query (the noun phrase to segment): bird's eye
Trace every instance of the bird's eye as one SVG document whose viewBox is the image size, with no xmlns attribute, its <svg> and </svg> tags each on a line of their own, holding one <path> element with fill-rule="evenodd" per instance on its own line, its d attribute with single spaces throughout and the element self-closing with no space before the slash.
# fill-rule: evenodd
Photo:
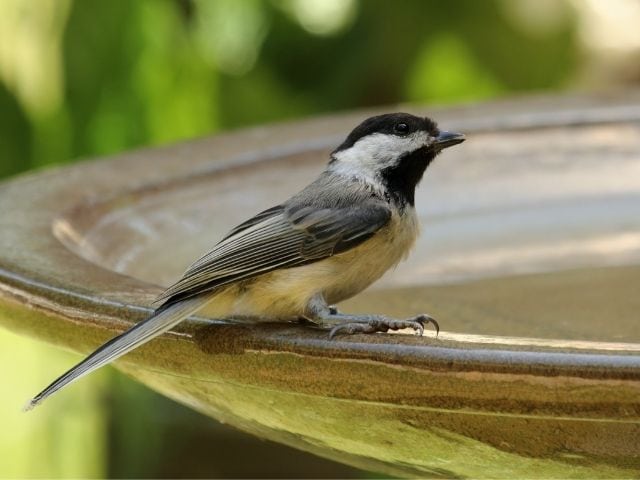
<svg viewBox="0 0 640 480">
<path fill-rule="evenodd" d="M 396 133 L 403 135 L 407 134 L 409 131 L 409 126 L 405 123 L 399 123 L 395 125 L 394 129 Z"/>
</svg>

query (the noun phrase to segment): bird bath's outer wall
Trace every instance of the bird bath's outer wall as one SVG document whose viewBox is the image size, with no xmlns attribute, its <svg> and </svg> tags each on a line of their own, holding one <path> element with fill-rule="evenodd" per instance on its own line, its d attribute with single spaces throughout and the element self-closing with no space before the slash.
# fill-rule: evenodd
<svg viewBox="0 0 640 480">
<path fill-rule="evenodd" d="M 540 477 L 637 477 L 640 469 L 640 349 L 637 332 L 620 327 L 624 340 L 572 337 L 553 340 L 444 333 L 441 338 L 394 335 L 356 336 L 329 342 L 324 332 L 293 325 L 238 325 L 194 320 L 118 361 L 117 367 L 178 401 L 249 432 L 357 466 L 401 476 Z M 371 111 L 242 131 L 156 150 L 146 150 L 17 178 L 0 186 L 0 320 L 10 329 L 84 354 L 150 312 L 150 303 L 163 285 L 178 275 L 185 263 L 215 241 L 220 231 L 279 200 L 310 179 L 345 133 Z M 481 157 L 481 149 L 458 150 L 464 175 L 447 169 L 447 155 L 437 160 L 419 194 L 418 205 L 424 223 L 432 225 L 409 264 L 382 282 L 386 287 L 476 279 L 492 275 L 598 267 L 628 268 L 632 279 L 640 256 L 635 239 L 640 231 L 639 215 L 627 212 L 640 197 L 640 95 L 628 93 L 594 97 L 544 98 L 441 110 L 408 109 L 435 117 L 444 128 L 468 133 L 469 143 L 501 150 L 501 161 Z M 545 228 L 525 234 L 539 242 L 523 256 L 514 247 L 512 226 L 524 217 Z M 575 201 L 611 209 L 605 216 L 595 207 L 592 221 L 582 223 Z M 590 152 L 597 147 L 603 163 L 577 157 L 576 142 Z M 548 204 L 572 221 L 549 222 L 542 209 Z M 456 218 L 484 218 L 477 228 L 460 235 L 471 223 L 455 223 Z M 541 248 L 549 237 L 568 251 Z M 514 208 L 506 214 L 495 205 L 513 201 Z M 446 330 L 455 313 L 438 317 Z M 549 180 L 550 165 L 562 189 Z M 509 180 L 519 186 L 507 189 L 499 182 Z M 73 395 L 73 386 L 59 396 Z M 568 134 L 577 141 L 563 143 Z"/>
</svg>

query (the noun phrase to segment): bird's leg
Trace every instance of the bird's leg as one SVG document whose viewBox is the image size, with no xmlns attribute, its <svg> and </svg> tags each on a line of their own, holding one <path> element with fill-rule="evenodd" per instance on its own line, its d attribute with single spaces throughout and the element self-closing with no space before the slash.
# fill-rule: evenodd
<svg viewBox="0 0 640 480">
<path fill-rule="evenodd" d="M 423 334 L 425 325 L 431 323 L 436 328 L 436 337 L 439 332 L 439 326 L 435 319 L 428 315 L 423 314 L 410 318 L 401 320 L 388 317 L 381 315 L 355 315 L 339 313 L 335 308 L 328 306 L 323 298 L 316 298 L 309 304 L 306 318 L 312 322 L 322 327 L 330 328 L 329 338 L 333 338 L 337 334 L 371 333 L 380 332 L 386 332 L 389 330 L 398 330 L 408 328 L 413 328 L 419 336 Z"/>
<path fill-rule="evenodd" d="M 318 294 L 312 298 L 307 306 L 306 313 L 305 315 L 299 317 L 300 323 L 307 324 L 328 328 L 336 325 L 335 317 L 342 315 L 336 305 L 328 305 L 323 296 Z"/>
</svg>

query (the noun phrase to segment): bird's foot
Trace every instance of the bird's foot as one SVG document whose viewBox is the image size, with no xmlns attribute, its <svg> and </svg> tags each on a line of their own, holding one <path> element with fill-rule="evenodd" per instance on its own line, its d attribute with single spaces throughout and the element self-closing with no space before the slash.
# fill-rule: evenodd
<svg viewBox="0 0 640 480">
<path fill-rule="evenodd" d="M 404 320 L 395 319 L 380 315 L 353 315 L 340 313 L 335 306 L 328 306 L 322 296 L 318 295 L 311 300 L 308 307 L 308 314 L 304 317 L 319 327 L 330 328 L 329 337 L 330 339 L 339 334 L 371 333 L 412 328 L 419 336 L 423 335 L 425 325 L 432 324 L 435 328 L 437 337 L 439 330 L 439 323 L 429 315 L 423 314 Z"/>
<path fill-rule="evenodd" d="M 329 338 L 333 338 L 336 334 L 345 334 L 386 332 L 390 330 L 399 330 L 407 328 L 413 328 L 417 335 L 423 336 L 424 330 L 424 325 L 431 324 L 436 328 L 436 338 L 439 333 L 439 325 L 437 321 L 429 315 L 422 314 L 412 318 L 402 320 L 394 319 L 382 316 L 346 316 L 345 322 L 335 325 L 330 331 Z"/>
</svg>

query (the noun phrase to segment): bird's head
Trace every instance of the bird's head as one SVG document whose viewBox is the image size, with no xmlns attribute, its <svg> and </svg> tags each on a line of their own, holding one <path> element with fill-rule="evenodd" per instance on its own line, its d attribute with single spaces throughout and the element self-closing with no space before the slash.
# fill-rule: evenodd
<svg viewBox="0 0 640 480">
<path fill-rule="evenodd" d="M 413 204 L 415 188 L 421 179 L 425 170 L 433 159 L 445 148 L 458 144 L 465 140 L 464 134 L 440 131 L 436 123 L 427 117 L 420 117 L 405 113 L 391 113 L 368 118 L 355 128 L 338 148 L 332 152 L 329 170 L 335 173 L 352 176 L 371 182 L 381 183 L 392 196 L 398 196 L 403 202 Z"/>
</svg>

